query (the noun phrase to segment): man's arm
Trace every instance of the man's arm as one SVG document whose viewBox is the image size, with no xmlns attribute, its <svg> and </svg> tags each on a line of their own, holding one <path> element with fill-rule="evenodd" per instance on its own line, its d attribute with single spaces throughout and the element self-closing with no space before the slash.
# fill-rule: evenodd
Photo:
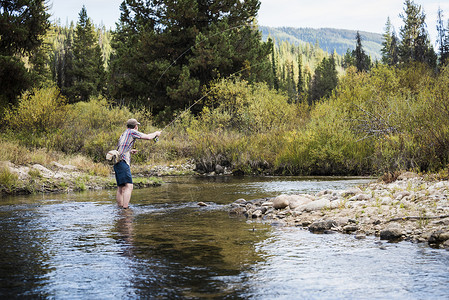
<svg viewBox="0 0 449 300">
<path fill-rule="evenodd" d="M 155 131 L 155 132 L 148 134 L 142 134 L 141 139 L 150 140 L 154 139 L 156 137 L 160 136 L 161 132 L 162 131 Z"/>
</svg>

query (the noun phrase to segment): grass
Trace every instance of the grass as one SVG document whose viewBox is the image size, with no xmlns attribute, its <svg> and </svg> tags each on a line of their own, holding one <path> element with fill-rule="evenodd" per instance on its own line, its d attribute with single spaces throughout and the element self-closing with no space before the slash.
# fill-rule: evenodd
<svg viewBox="0 0 449 300">
<path fill-rule="evenodd" d="M 3 186 L 6 190 L 10 192 L 17 186 L 19 182 L 19 178 L 18 175 L 10 171 L 9 167 L 5 165 L 1 165 L 3 166 L 0 166 L 0 186 Z"/>
</svg>

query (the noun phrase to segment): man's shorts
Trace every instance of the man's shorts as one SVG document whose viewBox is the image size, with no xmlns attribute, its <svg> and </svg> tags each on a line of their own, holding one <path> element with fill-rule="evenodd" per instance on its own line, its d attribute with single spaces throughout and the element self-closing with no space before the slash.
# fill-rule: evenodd
<svg viewBox="0 0 449 300">
<path fill-rule="evenodd" d="M 115 176 L 117 182 L 117 186 L 122 186 L 126 184 L 127 183 L 133 183 L 132 178 L 132 177 L 129 165 L 123 160 L 118 163 L 114 165 Z"/>
</svg>

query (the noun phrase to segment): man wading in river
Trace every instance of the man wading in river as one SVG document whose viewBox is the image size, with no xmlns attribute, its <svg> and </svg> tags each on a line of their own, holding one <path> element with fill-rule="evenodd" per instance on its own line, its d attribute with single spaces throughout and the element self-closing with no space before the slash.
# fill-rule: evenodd
<svg viewBox="0 0 449 300">
<path fill-rule="evenodd" d="M 132 148 L 137 138 L 138 139 L 151 140 L 160 136 L 161 132 L 157 131 L 149 134 L 145 134 L 138 131 L 138 126 L 141 124 L 135 119 L 129 119 L 127 122 L 127 128 L 124 133 L 120 136 L 117 148 L 117 150 L 120 154 L 121 158 L 120 162 L 114 165 L 114 169 L 118 188 L 117 191 L 116 198 L 118 206 L 127 209 L 129 204 L 133 188 L 133 183 L 130 168 L 130 154 L 138 151 Z"/>
</svg>

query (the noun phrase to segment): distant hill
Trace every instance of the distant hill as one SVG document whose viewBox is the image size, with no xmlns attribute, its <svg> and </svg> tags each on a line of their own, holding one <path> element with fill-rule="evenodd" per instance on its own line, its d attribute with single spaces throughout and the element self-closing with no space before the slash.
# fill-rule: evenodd
<svg viewBox="0 0 449 300">
<path fill-rule="evenodd" d="M 331 54 L 335 49 L 338 54 L 343 55 L 347 52 L 347 49 L 354 50 L 356 42 L 355 43 L 356 30 L 349 30 L 329 28 L 322 28 L 318 29 L 308 28 L 278 27 L 259 26 L 264 42 L 270 35 L 277 43 L 280 41 L 287 41 L 292 44 L 297 45 L 301 43 L 310 43 L 314 45 L 318 42 L 319 46 Z M 383 38 L 381 34 L 359 31 L 362 38 L 362 46 L 366 53 L 372 57 L 372 59 L 380 59 Z"/>
</svg>

